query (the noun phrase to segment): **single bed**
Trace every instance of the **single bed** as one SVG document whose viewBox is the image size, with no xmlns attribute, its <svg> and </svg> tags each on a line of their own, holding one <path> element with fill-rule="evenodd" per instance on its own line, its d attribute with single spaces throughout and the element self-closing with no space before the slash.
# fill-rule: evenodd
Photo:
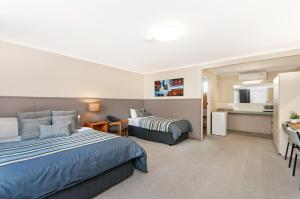
<svg viewBox="0 0 300 199">
<path fill-rule="evenodd" d="M 192 129 L 190 122 L 188 120 L 180 119 L 169 119 L 151 116 L 146 117 L 128 118 L 128 135 L 133 136 L 147 140 L 166 144 L 170 145 L 174 145 L 182 141 L 187 138 Z"/>
<path fill-rule="evenodd" d="M 94 197 L 110 187 L 132 175 L 135 168 L 143 172 L 147 172 L 147 157 L 145 151 L 131 139 L 97 131 L 90 129 L 86 129 L 70 136 L 51 138 L 43 140 L 35 140 L 12 142 L 0 143 L 0 199 L 44 198 L 53 199 L 85 199 Z"/>
</svg>

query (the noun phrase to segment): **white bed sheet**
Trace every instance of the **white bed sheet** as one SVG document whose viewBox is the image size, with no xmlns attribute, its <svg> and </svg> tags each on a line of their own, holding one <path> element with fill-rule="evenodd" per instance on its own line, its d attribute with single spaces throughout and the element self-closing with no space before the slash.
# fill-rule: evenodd
<svg viewBox="0 0 300 199">
<path fill-rule="evenodd" d="M 13 136 L 15 137 L 2 138 L 0 139 L 0 143 L 8 142 L 17 141 L 21 141 L 21 136 Z"/>
<path fill-rule="evenodd" d="M 82 127 L 76 131 L 81 132 L 86 130 L 93 129 L 89 127 Z"/>
<path fill-rule="evenodd" d="M 13 137 L 17 137 L 18 135 L 18 125 L 17 118 L 15 117 L 9 117 L 7 118 L 0 118 L 0 140 L 2 140 L 9 139 Z"/>
</svg>

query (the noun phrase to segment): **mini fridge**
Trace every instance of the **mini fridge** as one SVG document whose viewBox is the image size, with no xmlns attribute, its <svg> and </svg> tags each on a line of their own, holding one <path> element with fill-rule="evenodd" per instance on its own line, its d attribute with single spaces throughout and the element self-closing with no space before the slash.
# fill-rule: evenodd
<svg viewBox="0 0 300 199">
<path fill-rule="evenodd" d="M 226 136 L 227 130 L 227 117 L 228 113 L 226 112 L 212 112 L 212 134 L 215 135 Z"/>
</svg>

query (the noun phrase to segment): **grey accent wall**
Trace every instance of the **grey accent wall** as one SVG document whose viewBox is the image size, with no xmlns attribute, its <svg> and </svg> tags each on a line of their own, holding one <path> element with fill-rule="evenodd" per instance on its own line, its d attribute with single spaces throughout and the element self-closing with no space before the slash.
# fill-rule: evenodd
<svg viewBox="0 0 300 199">
<path fill-rule="evenodd" d="M 92 120 L 93 114 L 88 111 L 88 103 L 90 102 L 101 101 L 101 111 L 96 115 L 96 119 L 105 119 L 107 115 L 113 115 L 122 118 L 129 118 L 129 108 L 141 108 L 143 107 L 152 114 L 156 116 L 188 119 L 191 123 L 193 127 L 193 131 L 189 136 L 196 139 L 201 139 L 201 130 L 200 126 L 201 116 L 200 118 L 201 103 L 201 99 L 149 99 L 145 100 L 141 99 L 97 99 L 75 98 L 51 98 L 29 97 L 0 97 L 0 117 L 16 117 L 16 112 L 22 112 L 46 110 L 78 110 L 81 115 L 81 123 Z"/>
<path fill-rule="evenodd" d="M 190 121 L 193 127 L 193 131 L 190 135 L 190 137 L 197 139 L 201 139 L 201 122 L 200 124 L 201 118 L 201 99 L 147 99 L 145 100 L 144 101 L 144 106 L 147 111 L 156 116 L 166 117 L 181 118 L 186 119 Z"/>
<path fill-rule="evenodd" d="M 44 110 L 78 110 L 81 115 L 81 122 L 92 120 L 93 114 L 88 111 L 88 103 L 90 102 L 101 101 L 101 109 L 99 113 L 97 113 L 96 119 L 104 119 L 108 115 L 113 115 L 122 118 L 129 118 L 129 108 L 139 108 L 143 107 L 143 100 L 135 99 L 99 99 L 61 98 L 47 98 L 25 97 L 0 97 L 0 117 L 16 117 L 16 113 L 19 112 L 35 111 Z"/>
</svg>

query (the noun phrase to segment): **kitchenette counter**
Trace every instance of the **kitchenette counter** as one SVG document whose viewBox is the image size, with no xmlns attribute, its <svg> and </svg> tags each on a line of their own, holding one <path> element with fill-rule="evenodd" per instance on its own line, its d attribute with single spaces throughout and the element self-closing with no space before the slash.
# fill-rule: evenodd
<svg viewBox="0 0 300 199">
<path fill-rule="evenodd" d="M 220 109 L 217 111 L 228 112 L 228 123 L 227 129 L 233 131 L 250 132 L 255 133 L 259 133 L 271 135 L 272 133 L 272 122 L 273 112 L 252 111 L 247 111 L 227 110 L 220 110 Z"/>
<path fill-rule="evenodd" d="M 254 111 L 247 111 L 233 110 L 229 110 L 219 109 L 216 111 L 221 112 L 228 112 L 230 114 L 243 114 L 258 115 L 271 115 L 272 117 L 273 113 L 274 112 L 270 112 Z"/>
<path fill-rule="evenodd" d="M 233 114 L 244 114 L 259 115 L 271 115 L 272 117 L 273 113 L 274 112 L 268 112 L 254 111 L 238 111 L 234 110 L 236 111 L 228 111 L 228 113 Z"/>
</svg>

